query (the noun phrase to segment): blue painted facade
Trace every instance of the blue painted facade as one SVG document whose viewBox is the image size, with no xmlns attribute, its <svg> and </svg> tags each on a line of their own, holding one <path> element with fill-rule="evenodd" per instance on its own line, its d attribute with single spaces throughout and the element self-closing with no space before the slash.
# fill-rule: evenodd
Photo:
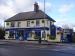
<svg viewBox="0 0 75 56">
<path fill-rule="evenodd" d="M 51 31 L 50 30 L 51 36 L 55 36 L 56 38 L 56 26 L 55 25 L 51 25 L 50 29 Z"/>
</svg>

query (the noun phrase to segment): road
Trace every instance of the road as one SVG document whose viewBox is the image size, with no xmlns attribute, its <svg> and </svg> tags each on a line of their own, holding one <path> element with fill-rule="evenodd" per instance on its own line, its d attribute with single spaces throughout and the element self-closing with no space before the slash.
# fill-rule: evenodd
<svg viewBox="0 0 75 56">
<path fill-rule="evenodd" d="M 29 44 L 31 45 L 27 44 L 29 45 L 25 44 L 23 44 L 19 43 L 21 44 L 11 43 L 7 43 L 5 44 L 1 44 L 0 47 L 0 56 L 75 56 L 74 52 L 75 54 L 75 48 L 70 45 L 65 46 L 53 45 L 38 45 L 40 44 L 36 45 Z"/>
</svg>

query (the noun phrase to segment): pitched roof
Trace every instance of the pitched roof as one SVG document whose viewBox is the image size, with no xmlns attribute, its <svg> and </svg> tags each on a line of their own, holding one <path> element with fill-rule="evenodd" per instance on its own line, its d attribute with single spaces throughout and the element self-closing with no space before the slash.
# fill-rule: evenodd
<svg viewBox="0 0 75 56">
<path fill-rule="evenodd" d="M 54 20 L 42 11 L 40 9 L 38 12 L 32 11 L 28 12 L 24 12 L 17 14 L 14 16 L 6 20 L 5 21 L 5 22 L 14 21 L 20 21 L 27 20 L 40 19 L 44 19 L 44 16 L 47 20 L 48 19 L 55 22 L 55 20 Z"/>
</svg>

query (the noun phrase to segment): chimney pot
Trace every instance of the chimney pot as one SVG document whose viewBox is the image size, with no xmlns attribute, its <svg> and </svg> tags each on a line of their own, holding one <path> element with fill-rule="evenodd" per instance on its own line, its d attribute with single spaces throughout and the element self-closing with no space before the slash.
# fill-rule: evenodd
<svg viewBox="0 0 75 56">
<path fill-rule="evenodd" d="M 34 11 L 37 12 L 39 11 L 39 7 L 37 2 L 35 2 L 34 7 Z"/>
</svg>

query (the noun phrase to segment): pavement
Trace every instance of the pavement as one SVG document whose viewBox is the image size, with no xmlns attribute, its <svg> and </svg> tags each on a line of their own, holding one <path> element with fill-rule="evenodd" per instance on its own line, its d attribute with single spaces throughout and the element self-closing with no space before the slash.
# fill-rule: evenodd
<svg viewBox="0 0 75 56">
<path fill-rule="evenodd" d="M 38 45 L 39 44 L 38 41 L 26 41 L 14 40 L 0 40 L 0 44 L 9 42 L 12 43 L 19 43 L 24 44 L 22 43 L 33 44 Z M 67 43 L 62 44 L 64 43 L 56 43 L 44 41 L 43 42 L 42 40 L 41 45 L 63 45 Z"/>
</svg>

